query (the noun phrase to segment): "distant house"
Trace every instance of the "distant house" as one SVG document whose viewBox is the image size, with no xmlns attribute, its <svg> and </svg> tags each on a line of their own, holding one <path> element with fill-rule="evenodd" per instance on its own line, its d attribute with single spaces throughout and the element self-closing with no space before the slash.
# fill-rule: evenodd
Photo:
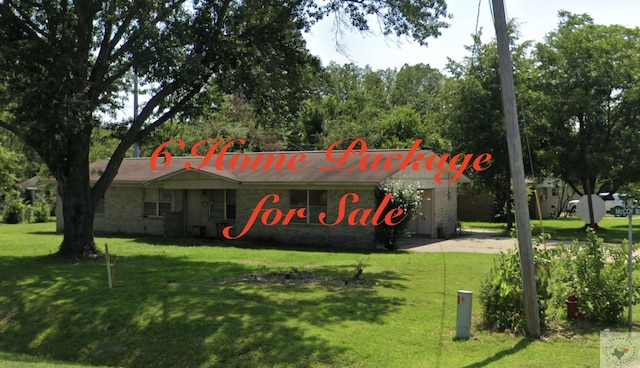
<svg viewBox="0 0 640 368">
<path fill-rule="evenodd" d="M 566 205 L 569 200 L 577 198 L 570 186 L 557 179 L 552 178 L 536 179 L 528 178 L 526 182 L 531 190 L 531 194 L 529 198 L 529 214 L 531 219 L 538 219 L 541 217 L 545 219 L 558 217 L 562 212 L 566 210 Z M 481 221 L 490 222 L 495 221 L 499 214 L 496 210 L 505 205 L 496 201 L 492 195 L 486 192 L 475 193 L 468 190 L 462 190 L 458 199 L 458 217 L 460 221 Z M 537 191 L 539 206 L 539 211 L 537 199 L 533 194 L 533 190 Z"/>
<path fill-rule="evenodd" d="M 24 199 L 26 200 L 28 204 L 33 204 L 39 199 L 45 199 L 50 202 L 51 205 L 55 204 L 55 200 L 56 194 L 55 187 L 50 179 L 35 176 L 21 183 L 20 184 L 20 190 L 22 191 Z"/>
<path fill-rule="evenodd" d="M 579 198 L 573 191 L 570 186 L 558 179 L 548 177 L 541 180 L 529 180 L 527 183 L 537 191 L 539 204 L 539 211 L 537 202 L 533 195 L 529 203 L 531 219 L 539 219 L 541 214 L 542 219 L 551 218 L 555 218 L 562 214 L 566 209 L 567 202 L 571 199 Z"/>
<path fill-rule="evenodd" d="M 410 230 L 419 236 L 434 237 L 438 231 L 451 235 L 456 231 L 457 213 L 456 189 L 458 183 L 470 181 L 464 175 L 451 184 L 438 184 L 434 179 L 435 171 L 406 169 L 402 170 L 370 169 L 335 170 L 323 171 L 320 167 L 330 167 L 324 152 L 283 152 L 273 154 L 284 162 L 296 161 L 294 155 L 305 155 L 304 166 L 298 162 L 296 171 L 287 168 L 275 169 L 275 160 L 267 170 L 262 165 L 253 169 L 230 170 L 231 164 L 241 168 L 242 162 L 231 154 L 224 156 L 224 160 L 217 162 L 213 160 L 197 170 L 189 170 L 184 166 L 189 163 L 192 169 L 200 164 L 202 157 L 173 157 L 167 167 L 160 170 L 165 163 L 157 163 L 158 171 L 151 170 L 149 158 L 132 158 L 124 160 L 114 181 L 97 207 L 94 228 L 97 233 L 148 234 L 170 236 L 222 237 L 222 230 L 228 226 L 234 226 L 230 234 L 238 234 L 248 221 L 258 202 L 270 195 L 278 195 L 279 202 L 273 203 L 273 196 L 265 203 L 264 208 L 277 208 L 284 214 L 295 208 L 305 208 L 309 218 L 293 218 L 288 225 L 277 224 L 270 226 L 262 224 L 263 210 L 243 239 L 276 241 L 280 243 L 375 248 L 374 226 L 349 225 L 346 220 L 334 226 L 321 225 L 317 215 L 321 212 L 327 213 L 326 223 L 335 223 L 341 199 L 347 192 L 359 195 L 358 203 L 351 203 L 351 196 L 346 205 L 346 214 L 357 208 L 376 208 L 375 189 L 384 179 L 416 181 L 423 190 L 423 202 L 421 213 L 410 225 Z M 381 158 L 407 154 L 408 150 L 370 150 L 371 154 L 379 154 Z M 107 164 L 107 160 L 91 164 L 92 182 L 96 180 Z M 63 231 L 62 204 L 58 202 L 57 231 Z M 240 159 L 255 162 L 263 153 L 244 153 Z M 361 157 L 351 156 L 341 168 L 357 166 Z M 452 169 L 444 168 L 441 180 L 445 182 L 455 173 Z M 267 218 L 267 223 L 277 216 L 273 210 Z M 426 157 L 434 154 L 429 151 L 420 151 Z"/>
</svg>

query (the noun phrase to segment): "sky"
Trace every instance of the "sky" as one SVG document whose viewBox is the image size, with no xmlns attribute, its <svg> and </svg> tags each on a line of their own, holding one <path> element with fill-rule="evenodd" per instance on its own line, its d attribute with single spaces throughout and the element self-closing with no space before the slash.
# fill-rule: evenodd
<svg viewBox="0 0 640 368">
<path fill-rule="evenodd" d="M 448 12 L 454 17 L 449 20 L 450 27 L 441 31 L 442 35 L 437 38 L 430 38 L 426 47 L 405 39 L 390 38 L 386 39 L 378 32 L 371 35 L 363 35 L 357 32 L 344 34 L 337 40 L 349 50 L 346 54 L 337 51 L 333 20 L 328 18 L 313 27 L 310 33 L 306 35 L 307 45 L 311 53 L 319 57 L 325 66 L 333 60 L 339 64 L 353 63 L 361 67 L 368 65 L 375 69 L 400 68 L 405 64 L 413 65 L 420 63 L 428 64 L 443 71 L 448 57 L 459 62 L 468 54 L 464 47 L 472 43 L 471 35 L 475 32 L 478 12 L 478 0 L 447 0 Z M 619 24 L 630 27 L 640 27 L 640 0 L 504 0 L 508 19 L 515 18 L 520 24 L 521 40 L 544 41 L 544 35 L 558 27 L 558 10 L 565 10 L 575 13 L 587 13 L 593 18 L 596 24 Z M 483 32 L 483 42 L 487 42 L 496 37 L 491 13 L 490 0 L 480 0 L 479 25 Z"/>
</svg>

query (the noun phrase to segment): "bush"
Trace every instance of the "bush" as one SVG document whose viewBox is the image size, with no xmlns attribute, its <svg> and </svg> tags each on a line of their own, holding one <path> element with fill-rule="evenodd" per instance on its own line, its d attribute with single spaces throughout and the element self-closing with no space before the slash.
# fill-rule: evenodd
<svg viewBox="0 0 640 368">
<path fill-rule="evenodd" d="M 487 277 L 481 282 L 479 297 L 483 310 L 482 315 L 484 327 L 494 331 L 501 331 L 524 332 L 526 325 L 522 285 L 521 266 L 518 251 L 512 250 L 506 253 L 502 253 L 499 261 L 494 266 Z M 546 318 L 547 302 L 551 296 L 549 289 L 551 262 L 550 257 L 550 251 L 536 248 L 534 250 L 534 263 L 536 271 L 536 283 L 538 298 L 539 318 L 543 329 L 546 325 Z"/>
<path fill-rule="evenodd" d="M 384 180 L 378 187 L 376 191 L 376 200 L 379 205 L 384 198 L 388 193 L 393 195 L 383 211 L 383 218 L 388 212 L 397 208 L 401 208 L 407 216 L 398 224 L 392 226 L 388 225 L 384 222 L 376 227 L 375 232 L 376 240 L 384 245 L 386 249 L 393 250 L 397 249 L 397 241 L 401 238 L 407 235 L 406 228 L 408 224 L 417 214 L 420 208 L 422 200 L 422 192 L 418 188 L 417 184 L 395 180 Z"/>
<path fill-rule="evenodd" d="M 51 206 L 47 200 L 43 199 L 38 199 L 32 207 L 32 212 L 34 221 L 39 223 L 48 222 L 51 210 Z"/>
<path fill-rule="evenodd" d="M 624 309 L 628 304 L 628 244 L 618 245 L 604 244 L 603 239 L 598 237 L 593 230 L 588 230 L 585 244 L 581 246 L 576 240 L 570 247 L 558 247 L 557 255 L 553 265 L 557 266 L 554 272 L 554 288 L 555 292 L 554 305 L 559 308 L 566 309 L 564 301 L 572 293 L 577 296 L 579 309 L 587 320 L 608 323 L 620 321 L 623 316 Z M 639 289 L 636 285 L 634 299 L 638 299 Z M 635 256 L 634 265 L 638 264 Z"/>
<path fill-rule="evenodd" d="M 533 249 L 541 327 L 545 327 L 547 323 L 547 305 L 552 302 L 555 308 L 564 312 L 566 308 L 565 301 L 570 294 L 577 295 L 580 312 L 587 320 L 606 323 L 618 322 L 623 316 L 624 309 L 628 304 L 628 244 L 618 245 L 605 244 L 593 231 L 588 231 L 585 244 L 581 246 L 576 240 L 570 247 L 559 246 L 545 251 L 538 246 Z M 497 331 L 522 331 L 525 326 L 523 295 L 519 254 L 515 251 L 511 251 L 501 256 L 481 285 L 479 298 L 483 308 L 483 323 L 486 328 Z M 640 299 L 640 289 L 635 282 L 634 303 Z M 634 257 L 634 265 L 638 265 L 639 257 Z"/>
<path fill-rule="evenodd" d="M 5 203 L 5 207 L 3 213 L 5 223 L 10 224 L 17 224 L 28 220 L 28 206 L 24 202 L 20 195 L 15 193 L 10 193 L 7 197 Z"/>
</svg>

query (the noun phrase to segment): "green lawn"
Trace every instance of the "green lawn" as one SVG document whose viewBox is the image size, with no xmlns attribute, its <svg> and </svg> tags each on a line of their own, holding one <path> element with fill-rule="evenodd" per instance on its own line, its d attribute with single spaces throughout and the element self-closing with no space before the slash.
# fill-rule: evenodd
<svg viewBox="0 0 640 368">
<path fill-rule="evenodd" d="M 552 239 L 571 242 L 575 239 L 584 239 L 585 228 L 585 223 L 579 218 L 574 216 L 569 218 L 552 219 L 538 220 L 531 220 L 532 232 L 535 235 L 541 233 L 543 228 L 545 232 L 550 234 Z M 598 236 L 602 238 L 609 243 L 622 243 L 623 239 L 628 239 L 628 217 L 621 217 L 605 216 L 599 224 Z M 506 223 L 486 222 L 462 222 L 461 224 L 463 229 L 479 229 L 494 230 L 506 236 L 510 236 L 505 230 Z M 640 241 L 640 222 L 637 215 L 634 219 L 633 238 L 635 243 Z"/>
<path fill-rule="evenodd" d="M 472 329 L 472 338 L 467 341 L 455 341 L 456 293 L 460 288 L 477 292 L 479 283 L 493 263 L 493 255 L 454 253 L 437 254 L 332 252 L 222 246 L 174 246 L 172 240 L 152 238 L 98 238 L 98 245 L 109 244 L 110 252 L 118 255 L 115 289 L 108 290 L 105 262 L 62 262 L 47 256 L 56 251 L 61 237 L 53 233 L 54 224 L 0 225 L 0 366 L 5 367 L 439 367 L 551 367 L 599 367 L 598 328 L 583 329 L 576 333 L 569 330 L 536 340 Z M 350 281 L 358 265 L 364 265 L 361 282 Z M 474 300 L 473 310 L 474 320 L 479 321 L 480 305 Z"/>
</svg>

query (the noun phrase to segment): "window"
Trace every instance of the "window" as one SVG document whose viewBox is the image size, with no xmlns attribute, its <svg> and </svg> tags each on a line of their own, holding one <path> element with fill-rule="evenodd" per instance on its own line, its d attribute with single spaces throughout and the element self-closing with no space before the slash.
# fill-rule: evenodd
<svg viewBox="0 0 640 368">
<path fill-rule="evenodd" d="M 327 190 L 290 190 L 290 208 L 294 209 L 301 208 L 305 208 L 306 218 L 295 218 L 290 222 L 305 223 L 319 223 L 319 214 L 322 212 L 327 212 Z"/>
<path fill-rule="evenodd" d="M 143 216 L 156 216 L 163 217 L 166 213 L 171 212 L 172 208 L 173 196 L 173 191 L 163 189 L 156 188 L 144 189 L 144 203 Z"/>
<path fill-rule="evenodd" d="M 97 201 L 96 203 L 95 212 L 96 215 L 104 215 L 105 213 L 105 200 L 104 193 Z"/>
<path fill-rule="evenodd" d="M 236 190 L 232 189 L 215 189 L 210 191 L 210 195 L 209 218 L 217 220 L 232 220 L 236 218 Z"/>
<path fill-rule="evenodd" d="M 546 201 L 547 199 L 548 188 L 544 187 L 538 189 L 539 191 L 539 197 L 541 201 Z"/>
<path fill-rule="evenodd" d="M 552 196 L 557 197 L 559 194 L 559 188 L 557 187 L 552 187 Z"/>
</svg>

